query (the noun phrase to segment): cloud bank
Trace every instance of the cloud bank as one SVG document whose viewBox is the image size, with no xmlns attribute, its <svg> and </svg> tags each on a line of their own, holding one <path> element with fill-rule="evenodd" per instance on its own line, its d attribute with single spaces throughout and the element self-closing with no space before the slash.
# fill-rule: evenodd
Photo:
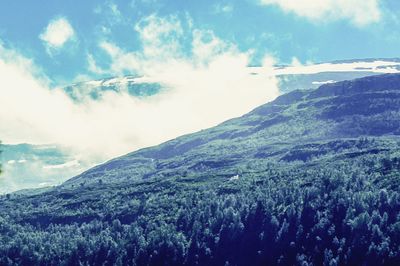
<svg viewBox="0 0 400 266">
<path fill-rule="evenodd" d="M 257 106 L 273 99 L 279 94 L 276 78 L 272 76 L 253 75 L 248 67 L 251 54 L 238 51 L 233 44 L 222 41 L 211 32 L 192 28 L 185 23 L 186 30 L 177 17 L 161 17 L 151 16 L 136 24 L 135 29 L 139 33 L 143 48 L 139 51 L 125 51 L 109 40 L 100 40 L 99 45 L 113 60 L 108 69 L 99 69 L 93 56 L 89 56 L 90 66 L 93 70 L 122 75 L 126 71 L 138 73 L 143 77 L 136 82 L 156 82 L 162 84 L 165 89 L 157 95 L 145 98 L 137 98 L 122 89 L 120 92 L 108 91 L 98 100 L 87 100 L 81 103 L 73 102 L 62 90 L 49 88 L 45 80 L 35 74 L 35 65 L 28 59 L 12 50 L 0 47 L 0 73 L 4 73 L 0 78 L 0 97 L 2 101 L 0 108 L 0 135 L 5 143 L 56 143 L 73 148 L 77 154 L 94 158 L 98 162 L 144 147 L 157 144 L 177 136 L 213 126 L 230 118 L 242 115 Z M 191 55 L 183 55 L 180 39 L 186 35 L 185 31 L 189 31 L 193 39 Z"/>
<path fill-rule="evenodd" d="M 339 20 L 344 19 L 348 20 L 357 26 L 365 26 L 369 24 L 378 22 L 381 18 L 381 13 L 379 5 L 379 0 L 322 0 L 318 1 L 312 0 L 260 0 L 261 5 L 276 5 L 286 12 L 294 13 L 299 16 L 305 17 L 313 21 Z"/>
</svg>

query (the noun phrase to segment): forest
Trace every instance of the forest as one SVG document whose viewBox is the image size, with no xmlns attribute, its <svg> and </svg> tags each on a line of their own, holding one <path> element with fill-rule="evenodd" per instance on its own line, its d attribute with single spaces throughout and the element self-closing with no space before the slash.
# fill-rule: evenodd
<svg viewBox="0 0 400 266">
<path fill-rule="evenodd" d="M 330 159 L 321 170 L 321 165 L 305 165 L 300 161 L 278 164 L 268 163 L 250 167 L 260 170 L 256 173 L 244 168 L 239 179 L 231 180 L 224 178 L 202 177 L 203 180 L 177 177 L 105 186 L 99 183 L 57 193 L 53 191 L 39 195 L 8 195 L 1 198 L 0 231 L 0 265 L 245 265 L 400 265 L 400 197 L 398 182 L 400 170 L 400 156 L 386 151 L 385 155 L 377 154 L 360 155 L 349 159 Z M 385 180 L 393 185 L 387 186 Z"/>
</svg>

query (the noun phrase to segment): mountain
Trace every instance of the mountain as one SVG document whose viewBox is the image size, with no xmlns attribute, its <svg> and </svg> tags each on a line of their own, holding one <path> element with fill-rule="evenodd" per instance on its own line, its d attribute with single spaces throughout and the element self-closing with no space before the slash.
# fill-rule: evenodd
<svg viewBox="0 0 400 266">
<path fill-rule="evenodd" d="M 325 83 L 329 83 L 375 75 L 381 73 L 400 73 L 400 58 L 372 58 L 370 59 L 363 59 L 341 60 L 330 62 L 295 66 L 285 65 L 277 65 L 271 70 L 269 70 L 269 74 L 276 75 L 279 80 L 279 86 L 282 93 L 286 93 L 296 89 L 315 89 Z M 140 97 L 147 97 L 155 95 L 166 88 L 167 85 L 159 83 L 145 77 L 129 76 L 114 77 L 91 81 L 77 83 L 60 89 L 67 93 L 71 98 L 77 101 L 81 101 L 88 98 L 95 100 L 101 98 L 104 93 L 109 91 L 118 92 L 124 91 L 133 96 Z M 265 75 L 265 68 L 258 66 L 251 66 L 252 75 Z"/>
<path fill-rule="evenodd" d="M 283 95 L 243 116 L 225 122 L 216 127 L 178 138 L 157 146 L 136 151 L 93 168 L 69 180 L 60 186 L 43 191 L 22 192 L 3 196 L 0 200 L 0 265 L 230 265 L 400 265 L 400 152 L 400 74 L 387 74 L 323 85 L 313 90 L 299 90 Z"/>
<path fill-rule="evenodd" d="M 89 99 L 96 100 L 102 97 L 105 92 L 110 92 L 110 91 L 118 93 L 124 91 L 133 96 L 138 97 L 146 97 L 154 95 L 158 93 L 163 89 L 163 85 L 155 82 L 148 81 L 146 78 L 133 76 L 126 76 L 122 77 L 115 77 L 98 80 L 77 83 L 60 89 L 64 91 L 74 100 L 80 102 L 85 99 Z"/>
<path fill-rule="evenodd" d="M 400 119 L 398 110 L 400 105 L 400 75 L 374 76 L 355 80 L 323 85 L 318 90 L 302 91 L 294 91 L 279 97 L 274 101 L 258 108 L 240 118 L 230 120 L 216 127 L 176 139 L 155 147 L 144 149 L 113 160 L 89 170 L 65 183 L 64 186 L 96 182 L 100 179 L 104 182 L 118 182 L 124 179 L 140 180 L 155 176 L 171 176 L 181 173 L 188 175 L 218 174 L 219 175 L 234 176 L 247 164 L 257 160 L 290 161 L 300 160 L 305 161 L 310 157 L 317 157 L 321 146 L 328 144 L 331 140 L 369 136 L 400 135 Z M 311 151 L 301 153 L 302 149 L 310 149 L 309 145 L 313 145 Z M 308 143 L 305 147 L 298 146 L 297 143 Z M 292 153 L 300 152 L 298 156 Z"/>
<path fill-rule="evenodd" d="M 315 89 L 324 84 L 353 79 L 374 75 L 381 73 L 400 73 L 400 59 L 396 58 L 387 59 L 383 58 L 372 58 L 370 59 L 363 59 L 341 60 L 330 62 L 321 63 L 302 66 L 281 66 L 275 68 L 275 72 L 280 82 L 279 86 L 281 91 L 284 93 L 290 92 L 294 89 Z"/>
<path fill-rule="evenodd" d="M 4 171 L 0 179 L 0 193 L 7 193 L 18 190 L 57 185 L 91 167 L 108 159 L 103 157 L 90 160 L 81 154 L 77 154 L 67 147 L 52 144 L 38 145 L 27 144 L 31 147 L 20 152 L 21 145 L 8 144 L 3 146 L 3 153 L 0 157 L 1 163 L 4 167 Z M 295 66 L 279 65 L 266 73 L 264 68 L 256 67 L 251 67 L 252 74 L 257 75 L 273 74 L 277 76 L 281 92 L 285 93 L 300 89 L 315 89 L 323 84 L 374 75 L 378 73 L 391 73 L 400 71 L 400 59 L 371 59 L 346 60 L 324 63 Z M 168 86 L 144 77 L 130 76 L 124 76 L 77 83 L 58 89 L 63 91 L 77 103 L 82 103 L 86 101 L 96 101 L 100 99 L 107 93 L 126 93 L 135 97 L 142 98 L 151 97 L 167 89 Z M 44 152 L 49 147 L 49 151 Z"/>
</svg>

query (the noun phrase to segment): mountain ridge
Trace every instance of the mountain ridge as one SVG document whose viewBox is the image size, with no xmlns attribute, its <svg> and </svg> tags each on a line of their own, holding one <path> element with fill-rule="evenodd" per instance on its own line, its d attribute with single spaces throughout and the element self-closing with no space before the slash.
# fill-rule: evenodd
<svg viewBox="0 0 400 266">
<path fill-rule="evenodd" d="M 275 71 L 279 72 L 282 68 L 286 69 L 283 75 L 278 75 L 279 87 L 282 94 L 298 89 L 305 90 L 318 88 L 322 84 L 335 82 L 378 74 L 375 72 L 388 72 L 399 71 L 398 59 L 372 58 L 368 59 L 349 60 L 334 62 L 327 62 L 314 65 L 292 66 L 294 67 L 291 71 L 289 66 L 276 66 Z M 23 188 L 34 188 L 46 184 L 50 186 L 58 185 L 71 177 L 79 174 L 84 170 L 104 161 L 109 158 L 105 155 L 101 158 L 94 158 L 87 162 L 82 162 L 81 167 L 69 167 L 68 174 L 58 171 L 53 171 L 49 172 L 47 166 L 47 158 L 36 154 L 34 151 L 26 151 L 26 154 L 17 156 L 20 147 L 11 145 L 4 150 L 1 162 L 4 168 L 0 182 L 1 188 L 0 193 L 8 193 Z M 130 76 L 123 76 L 121 77 L 106 77 L 102 79 L 75 84 L 62 88 L 57 88 L 68 95 L 75 104 L 85 104 L 92 101 L 100 101 L 109 94 L 125 94 L 142 100 L 145 98 L 152 97 L 161 92 L 168 89 L 168 87 L 144 77 Z M 60 164 L 66 164 L 72 161 L 81 161 L 81 157 L 89 157 L 68 150 L 57 148 L 59 156 L 52 158 Z M 352 67 L 348 69 L 341 69 L 341 64 L 349 65 L 354 64 L 367 66 L 361 69 Z M 24 160 L 25 157 L 35 159 L 32 161 L 28 160 L 24 163 L 9 164 L 8 161 L 17 161 Z M 254 74 L 260 75 L 264 75 L 267 73 L 257 71 L 258 67 L 254 67 Z M 329 68 L 315 69 L 319 65 L 324 66 L 329 65 Z M 312 71 L 309 74 L 307 71 L 310 67 Z M 270 107 L 275 109 L 281 107 Z M 290 97 L 294 97 L 293 93 Z"/>
<path fill-rule="evenodd" d="M 247 137 L 253 136 L 261 141 L 272 137 L 276 138 L 274 143 L 279 141 L 279 136 L 284 130 L 278 128 L 272 133 L 276 136 L 269 135 L 268 130 L 276 128 L 283 124 L 291 123 L 299 127 L 306 123 L 306 119 L 316 120 L 314 124 L 296 133 L 287 135 L 285 140 L 290 142 L 290 138 L 296 137 L 301 139 L 316 140 L 333 139 L 337 137 L 354 137 L 361 132 L 351 132 L 345 129 L 347 124 L 346 117 L 351 116 L 363 115 L 369 118 L 387 112 L 395 112 L 400 104 L 400 74 L 385 74 L 355 80 L 323 85 L 319 89 L 306 91 L 294 91 L 279 97 L 275 100 L 259 107 L 241 117 L 228 120 L 213 128 L 183 136 L 156 146 L 139 150 L 128 154 L 91 169 L 66 182 L 67 184 L 85 177 L 85 175 L 93 176 L 105 176 L 106 171 L 108 175 L 114 167 L 130 169 L 126 174 L 140 179 L 140 175 L 148 177 L 162 169 L 162 160 L 170 160 L 177 155 L 182 156 L 194 149 L 233 139 L 240 140 Z M 378 124 L 374 127 L 366 124 L 359 129 L 366 135 L 383 135 L 389 132 L 400 135 L 400 125 L 397 121 L 398 113 L 389 120 L 395 124 L 387 129 L 383 128 L 378 131 L 379 120 L 375 117 L 373 123 Z M 189 156 L 187 163 L 195 165 L 206 159 L 215 155 L 202 153 L 198 155 Z M 357 101 L 369 104 L 373 102 L 376 106 L 372 108 L 366 108 L 360 105 L 353 106 Z M 326 108 L 316 118 L 312 110 L 322 107 Z M 244 142 L 242 147 L 253 155 L 257 153 L 256 149 L 248 148 Z M 388 103 L 386 99 L 389 95 L 392 102 Z M 349 105 L 345 102 L 340 105 L 341 101 L 349 101 Z M 227 149 L 223 144 L 218 148 Z M 336 120 L 340 123 L 333 126 Z M 133 164 L 137 171 L 132 169 Z M 87 178 L 85 182 L 91 182 Z M 314 126 L 319 123 L 318 128 Z M 267 129 L 267 133 L 263 133 Z"/>
</svg>

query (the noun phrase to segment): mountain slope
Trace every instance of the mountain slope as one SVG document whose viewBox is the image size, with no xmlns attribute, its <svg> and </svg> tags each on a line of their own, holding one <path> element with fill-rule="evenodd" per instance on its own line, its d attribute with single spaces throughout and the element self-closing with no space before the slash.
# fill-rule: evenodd
<svg viewBox="0 0 400 266">
<path fill-rule="evenodd" d="M 133 76 L 126 76 L 122 77 L 117 77 L 91 81 L 78 83 L 62 88 L 73 100 L 80 102 L 86 99 L 96 100 L 102 97 L 104 93 L 112 91 L 118 93 L 124 91 L 133 96 L 138 97 L 146 97 L 154 95 L 158 93 L 163 89 L 163 85 L 158 83 L 149 81 L 144 78 L 141 78 Z"/>
<path fill-rule="evenodd" d="M 364 136 L 400 135 L 400 75 L 394 74 L 387 74 L 331 84 L 321 86 L 319 89 L 311 91 L 295 91 L 282 96 L 270 103 L 259 107 L 245 116 L 228 121 L 214 128 L 178 138 L 158 146 L 141 150 L 113 160 L 90 170 L 68 181 L 65 185 L 96 182 L 101 178 L 103 182 L 115 182 L 121 179 L 129 179 L 138 180 L 158 175 L 165 176 L 181 173 L 196 175 L 203 172 L 212 173 L 217 172 L 221 174 L 221 167 L 225 175 L 235 175 L 246 161 L 250 161 L 262 158 L 275 161 L 280 161 L 291 152 L 291 148 L 300 142 L 326 142 L 338 138 L 348 138 Z"/>
<path fill-rule="evenodd" d="M 32 145 L 33 149 L 26 149 L 23 154 L 19 153 L 19 145 L 8 145 L 0 159 L 5 169 L 0 179 L 0 193 L 8 193 L 19 189 L 58 185 L 69 178 L 78 174 L 92 166 L 104 161 L 107 157 L 93 158 L 74 152 L 68 147 L 60 148 L 59 146 L 55 147 L 56 151 L 52 153 L 52 159 L 59 167 L 66 166 L 62 171 L 57 168 L 48 168 L 46 155 L 35 151 L 35 145 Z M 395 73 L 400 71 L 400 59 L 393 58 L 391 59 L 371 59 L 349 60 L 323 63 L 311 65 L 289 66 L 275 66 L 272 72 L 261 67 L 251 67 L 251 75 L 276 75 L 279 81 L 279 88 L 283 94 L 298 89 L 316 89 L 322 84 L 374 75 L 378 73 Z M 59 89 L 66 93 L 76 104 L 83 104 L 98 101 L 110 94 L 119 94 L 130 95 L 140 100 L 152 97 L 160 93 L 166 92 L 169 88 L 168 84 L 163 84 L 145 77 L 122 76 L 78 83 Z M 27 160 L 23 163 L 17 163 L 22 160 Z M 85 163 L 82 158 L 86 159 Z"/>
<path fill-rule="evenodd" d="M 230 120 L 216 127 L 172 140 L 163 144 L 134 152 L 100 165 L 48 191 L 28 194 L 14 194 L 0 198 L 0 264 L 9 265 L 217 265 L 400 265 L 400 139 L 399 135 L 400 75 L 391 74 L 325 85 L 315 90 L 292 92 L 256 109 L 242 117 Z"/>
</svg>

